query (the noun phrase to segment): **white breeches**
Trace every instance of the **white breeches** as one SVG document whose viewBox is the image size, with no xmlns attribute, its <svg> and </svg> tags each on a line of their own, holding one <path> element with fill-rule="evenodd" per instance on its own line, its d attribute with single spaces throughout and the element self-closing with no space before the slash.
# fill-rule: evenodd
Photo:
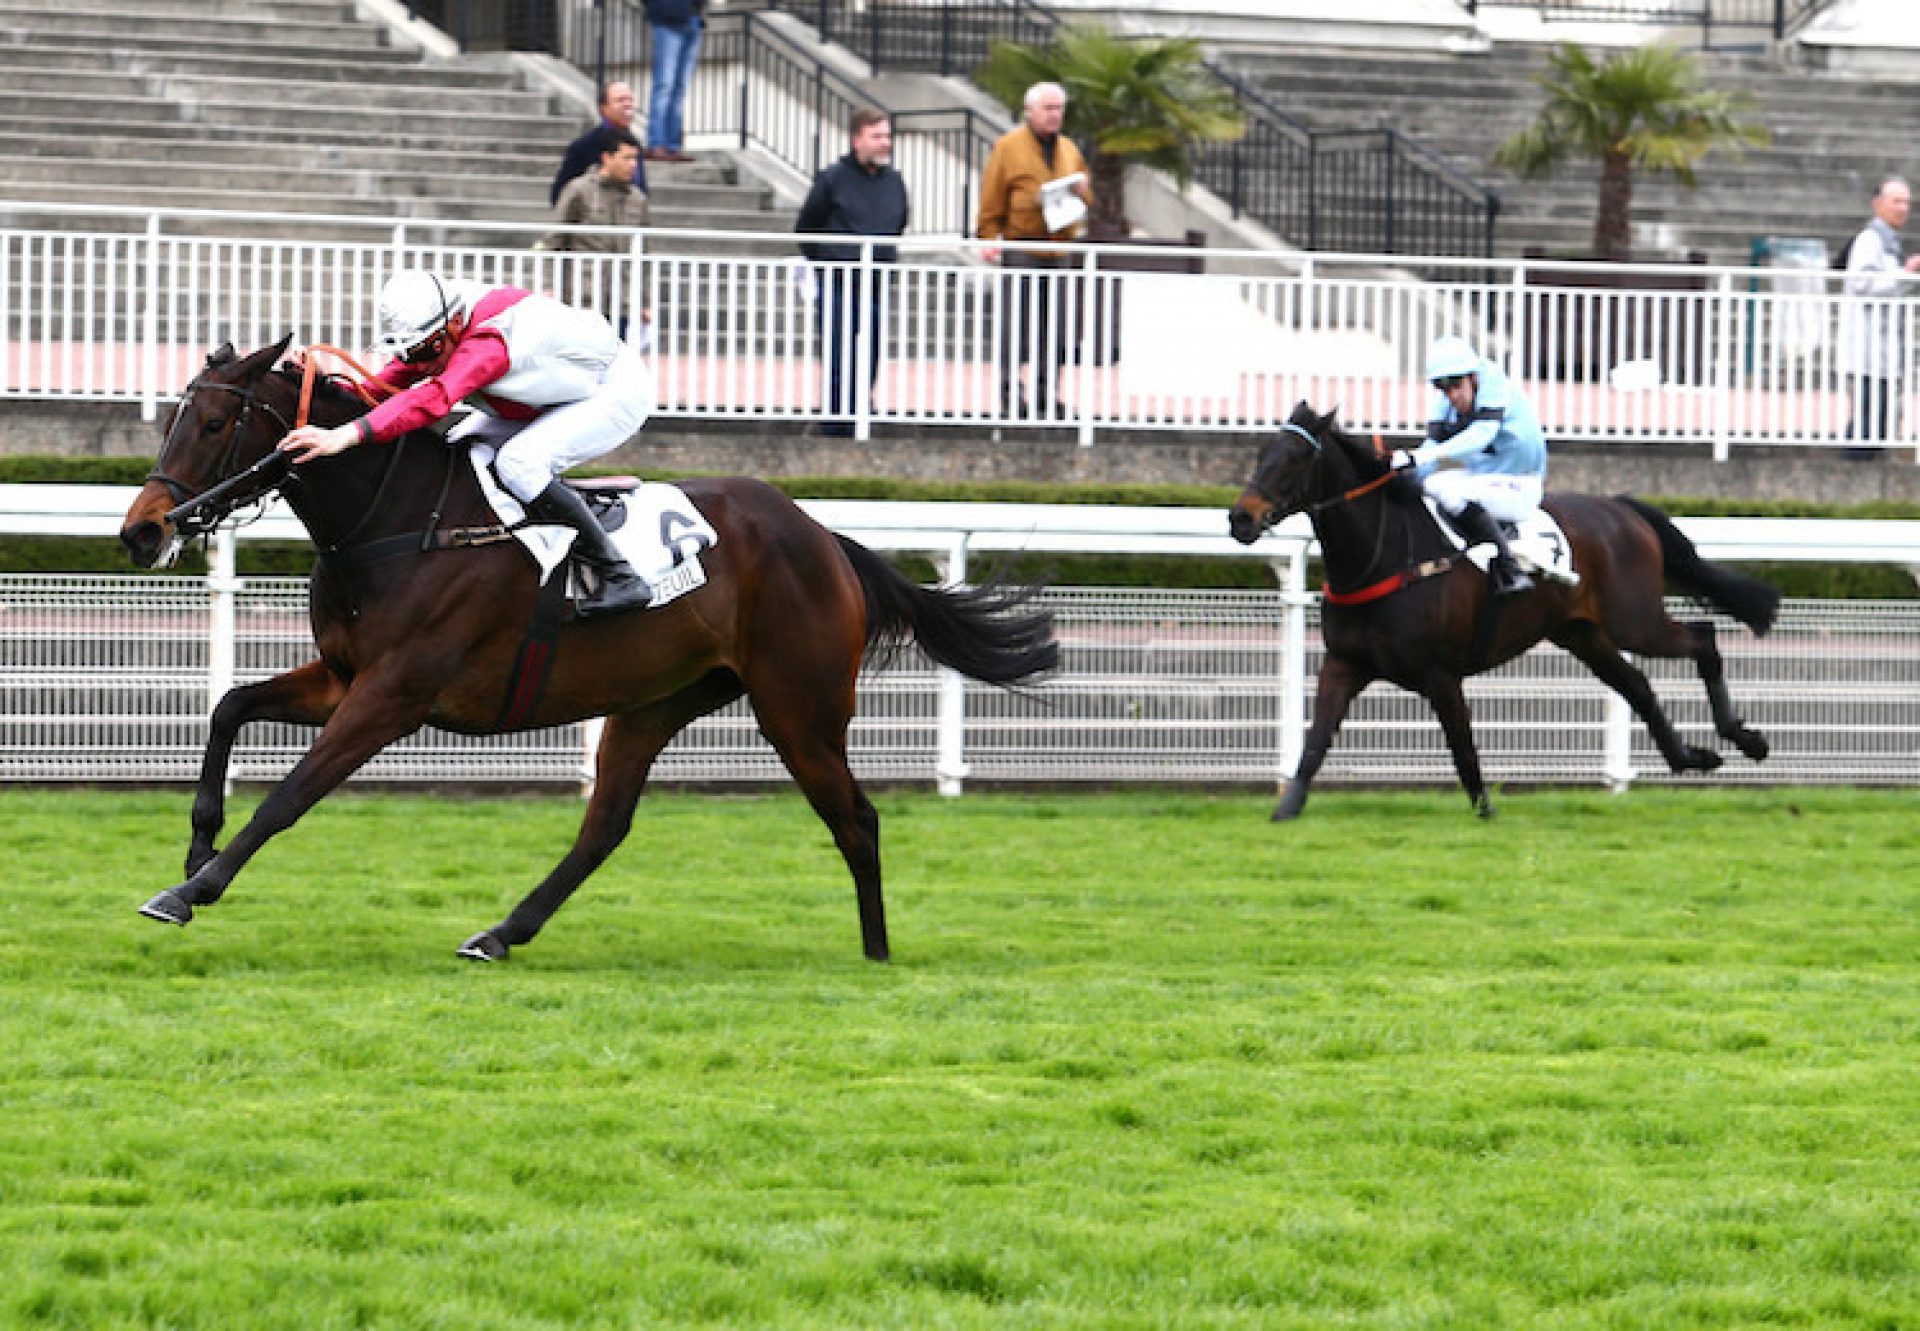
<svg viewBox="0 0 1920 1331">
<path fill-rule="evenodd" d="M 608 367 L 597 390 L 585 398 L 553 406 L 532 421 L 511 421 L 476 412 L 448 434 L 454 442 L 491 444 L 498 450 L 492 467 L 502 486 L 523 503 L 537 497 L 555 477 L 572 467 L 605 454 L 630 439 L 646 421 L 657 402 L 651 370 L 630 347 L 624 347 Z"/>
<path fill-rule="evenodd" d="M 1470 503 L 1478 503 L 1497 520 L 1514 523 L 1525 521 L 1539 506 L 1543 496 L 1543 481 L 1537 476 L 1497 473 L 1473 473 L 1457 468 L 1447 468 L 1436 471 L 1422 482 L 1423 488 L 1446 514 L 1457 515 Z"/>
</svg>

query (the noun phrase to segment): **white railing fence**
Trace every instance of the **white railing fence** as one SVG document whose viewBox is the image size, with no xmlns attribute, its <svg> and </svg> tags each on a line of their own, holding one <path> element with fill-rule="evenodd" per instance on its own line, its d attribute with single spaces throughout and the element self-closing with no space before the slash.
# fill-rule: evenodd
<svg viewBox="0 0 1920 1331">
<path fill-rule="evenodd" d="M 1068 269 L 1003 272 L 978 262 L 978 245 L 954 236 L 902 238 L 900 264 L 874 264 L 870 242 L 857 262 L 815 266 L 797 256 L 792 235 L 654 230 L 622 233 L 620 254 L 534 251 L 544 226 L 69 208 L 89 225 L 28 226 L 46 207 L 0 203 L 0 398 L 135 400 L 153 417 L 221 341 L 251 350 L 291 332 L 300 344 L 370 345 L 373 295 L 395 268 L 425 264 L 459 276 L 525 286 L 602 308 L 648 349 L 666 417 L 796 422 L 823 414 L 827 359 L 843 349 L 857 366 L 879 357 L 877 386 L 849 368 L 851 411 L 860 438 L 876 424 L 1007 425 L 999 379 L 1014 343 L 1061 348 L 1065 420 L 1086 444 L 1110 430 L 1258 431 L 1277 426 L 1299 400 L 1339 409 L 1350 426 L 1393 435 L 1420 434 L 1431 402 L 1420 372 L 1425 347 L 1439 334 L 1461 333 L 1503 361 L 1529 391 L 1553 439 L 1707 444 L 1722 459 L 1736 446 L 1866 444 L 1920 450 L 1920 410 L 1906 362 L 1919 341 L 1920 301 L 1844 296 L 1830 274 L 1738 268 L 1663 268 L 1219 250 L 1176 251 L 1204 272 L 1129 271 L 1170 251 L 1119 245 L 1076 247 Z M 817 308 L 823 270 L 840 269 L 840 290 L 873 284 L 883 316 L 842 340 Z M 1856 415 L 1874 418 L 1868 438 L 1849 437 Z M 1599 289 L 1597 276 L 1645 285 Z M 1672 290 L 1677 271 L 1696 289 Z"/>
<path fill-rule="evenodd" d="M 856 770 L 868 779 L 933 783 L 956 795 L 968 781 L 1262 783 L 1282 778 L 1296 763 L 1321 656 L 1316 596 L 1306 586 L 1310 535 L 1297 518 L 1248 550 L 1226 537 L 1223 513 L 1205 510 L 824 501 L 805 505 L 817 519 L 880 550 L 924 552 L 955 577 L 1006 551 L 1166 553 L 1266 561 L 1277 579 L 1271 592 L 1063 588 L 1047 593 L 1065 655 L 1059 675 L 1023 695 L 963 682 L 914 654 L 865 678 L 851 741 Z M 233 577 L 236 540 L 298 537 L 293 520 L 281 514 L 215 540 L 211 576 L 0 575 L 0 781 L 187 781 L 195 778 L 211 704 L 229 687 L 291 668 L 312 657 L 302 579 Z M 1715 782 L 1909 784 L 1920 781 L 1920 602 L 1790 602 L 1766 639 L 1721 620 L 1730 687 L 1746 718 L 1773 739 L 1773 757 L 1757 767 L 1733 755 Z M 1565 653 L 1543 647 L 1467 686 L 1487 772 L 1492 781 L 1625 784 L 1671 779 L 1628 709 Z M 575 726 L 482 740 L 425 731 L 382 754 L 359 780 L 576 784 L 589 774 L 594 727 Z M 1920 571 L 1920 522 L 1698 519 L 1680 523 L 1709 558 L 1892 562 Z M 1321 776 L 1324 782 L 1451 783 L 1452 767 L 1429 709 L 1416 697 L 1378 685 L 1357 703 Z M 700 783 L 780 781 L 784 773 L 743 705 L 694 724 L 661 757 L 657 779 Z M 112 487 L 0 486 L 0 532 L 103 536 L 116 530 L 133 491 Z M 303 753 L 311 731 L 264 724 L 245 730 L 232 769 L 242 779 L 275 779 Z M 1711 742 L 1705 697 L 1687 662 L 1642 662 L 1684 732 Z"/>
</svg>

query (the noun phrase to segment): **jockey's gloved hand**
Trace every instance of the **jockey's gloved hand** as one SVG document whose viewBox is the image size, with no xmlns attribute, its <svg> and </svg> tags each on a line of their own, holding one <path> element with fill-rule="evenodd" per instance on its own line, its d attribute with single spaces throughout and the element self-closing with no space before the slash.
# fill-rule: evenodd
<svg viewBox="0 0 1920 1331">
<path fill-rule="evenodd" d="M 1389 466 L 1391 470 L 1397 471 L 1410 469 L 1418 465 L 1412 453 L 1406 450 L 1396 450 L 1390 455 Z"/>
</svg>

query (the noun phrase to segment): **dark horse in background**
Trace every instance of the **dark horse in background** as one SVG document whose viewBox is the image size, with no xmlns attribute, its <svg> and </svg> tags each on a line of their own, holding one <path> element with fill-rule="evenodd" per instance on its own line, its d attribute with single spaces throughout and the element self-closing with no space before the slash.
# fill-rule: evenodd
<svg viewBox="0 0 1920 1331">
<path fill-rule="evenodd" d="M 253 854 L 382 749 L 426 724 L 469 735 L 495 732 L 540 586 L 534 561 L 513 539 L 470 545 L 468 529 L 499 528 L 462 451 L 429 430 L 293 468 L 275 447 L 294 422 L 301 378 L 276 364 L 290 339 L 241 358 L 224 346 L 182 393 L 153 471 L 127 513 L 120 538 L 137 565 L 150 568 L 184 536 L 202 534 L 237 507 L 278 489 L 322 552 L 310 584 L 310 615 L 319 658 L 285 674 L 230 690 L 215 708 L 193 809 L 185 881 L 154 896 L 142 913 L 181 925 L 221 895 Z M 553 871 L 498 924 L 462 944 L 460 955 L 494 961 L 531 938 L 625 837 L 654 759 L 673 736 L 696 719 L 746 695 L 766 736 L 828 828 L 854 879 L 865 956 L 887 959 L 877 815 L 848 767 L 846 740 L 862 658 L 915 639 L 931 658 L 975 679 L 1005 686 L 1032 679 L 1058 664 L 1050 619 L 1027 604 L 1031 589 L 921 589 L 865 547 L 822 528 L 773 487 L 747 478 L 690 481 L 682 487 L 721 538 L 704 556 L 707 584 L 657 609 L 562 623 L 543 693 L 518 728 L 546 727 L 605 715 L 594 788 L 577 841 Z M 320 726 L 312 747 L 222 850 L 214 846 L 224 820 L 223 784 L 238 730 L 252 720 Z M 311 408 L 316 424 L 337 425 L 367 409 L 339 385 L 322 385 Z"/>
<path fill-rule="evenodd" d="M 1620 653 L 1692 659 L 1706 688 L 1716 732 L 1754 762 L 1766 758 L 1769 743 L 1737 717 L 1728 694 L 1711 621 L 1676 622 L 1663 607 L 1667 581 L 1731 615 L 1760 635 L 1771 627 L 1779 599 L 1776 589 L 1709 564 L 1666 516 L 1637 500 L 1574 494 L 1548 495 L 1544 505 L 1570 542 L 1578 586 L 1541 578 L 1533 591 L 1495 601 L 1483 573 L 1452 548 L 1408 475 L 1388 475 L 1389 460 L 1345 434 L 1332 413 L 1320 417 L 1302 402 L 1263 455 L 1229 516 L 1232 536 L 1247 545 L 1288 514 L 1307 512 L 1321 546 L 1327 589 L 1321 612 L 1325 654 L 1300 763 L 1272 817 L 1277 821 L 1295 817 L 1353 699 L 1380 678 L 1425 697 L 1438 715 L 1458 776 L 1478 813 L 1491 816 L 1463 689 L 1464 678 L 1501 664 L 1546 638 L 1575 656 L 1634 707 L 1672 771 L 1713 771 L 1721 756 L 1682 741 L 1643 674 Z"/>
</svg>

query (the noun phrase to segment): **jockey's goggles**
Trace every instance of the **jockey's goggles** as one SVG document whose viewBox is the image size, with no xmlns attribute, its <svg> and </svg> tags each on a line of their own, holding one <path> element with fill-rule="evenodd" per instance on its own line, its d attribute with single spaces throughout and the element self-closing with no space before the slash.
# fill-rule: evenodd
<svg viewBox="0 0 1920 1331">
<path fill-rule="evenodd" d="M 1431 381 L 1433 387 L 1443 393 L 1449 392 L 1472 376 L 1467 374 L 1438 377 Z"/>
<path fill-rule="evenodd" d="M 400 358 L 407 365 L 419 365 L 429 363 L 441 355 L 446 348 L 449 338 L 447 330 L 443 329 L 404 352 Z"/>
</svg>

